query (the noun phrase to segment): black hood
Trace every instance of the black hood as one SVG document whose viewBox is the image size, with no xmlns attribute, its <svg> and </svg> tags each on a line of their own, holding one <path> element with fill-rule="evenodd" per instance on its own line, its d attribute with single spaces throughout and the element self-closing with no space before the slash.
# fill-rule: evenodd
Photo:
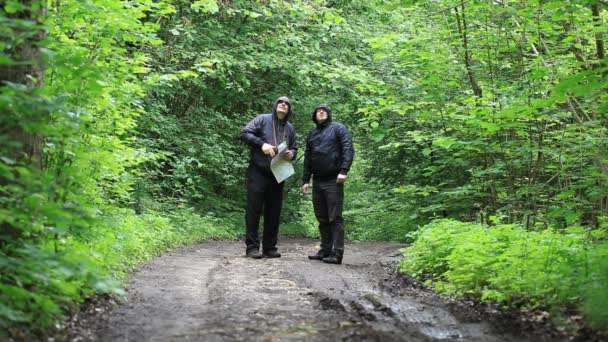
<svg viewBox="0 0 608 342">
<path fill-rule="evenodd" d="M 283 101 L 287 103 L 288 105 L 288 112 L 285 118 L 285 119 L 287 122 L 292 114 L 292 106 L 290 101 L 288 97 L 284 96 L 282 96 L 275 100 L 275 101 L 272 108 L 272 113 L 273 117 L 277 117 L 276 109 L 279 101 Z"/>
<path fill-rule="evenodd" d="M 316 121 L 316 113 L 317 109 L 322 108 L 326 110 L 328 114 L 328 117 L 324 124 L 330 123 L 332 120 L 332 111 L 330 106 L 326 104 L 322 103 L 323 104 L 320 104 L 316 107 L 315 108 L 312 113 L 312 121 L 316 123 L 314 124 L 318 124 Z"/>
</svg>

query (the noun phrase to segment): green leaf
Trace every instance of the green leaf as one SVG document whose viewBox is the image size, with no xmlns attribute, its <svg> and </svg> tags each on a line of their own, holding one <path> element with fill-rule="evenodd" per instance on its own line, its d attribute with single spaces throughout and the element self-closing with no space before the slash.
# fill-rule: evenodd
<svg viewBox="0 0 608 342">
<path fill-rule="evenodd" d="M 191 4 L 191 8 L 193 8 L 196 12 L 201 11 L 204 13 L 217 13 L 219 9 L 219 8 L 216 1 L 214 0 L 197 0 L 199 1 L 195 1 Z"/>
<path fill-rule="evenodd" d="M 4 6 L 4 10 L 9 14 L 14 14 L 18 12 L 26 9 L 26 6 L 17 1 L 13 0 L 9 0 Z"/>
<path fill-rule="evenodd" d="M 8 56 L 1 54 L 0 55 L 0 65 L 3 64 L 5 65 L 10 64 L 14 64 L 14 60 Z"/>
</svg>

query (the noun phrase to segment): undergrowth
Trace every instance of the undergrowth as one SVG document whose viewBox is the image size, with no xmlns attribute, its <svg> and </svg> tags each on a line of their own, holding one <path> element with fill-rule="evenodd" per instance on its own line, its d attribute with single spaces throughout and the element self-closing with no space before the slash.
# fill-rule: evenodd
<svg viewBox="0 0 608 342">
<path fill-rule="evenodd" d="M 578 227 L 573 227 L 561 230 L 549 229 L 538 231 L 530 231 L 516 225 L 501 225 L 491 226 L 447 220 L 437 220 L 423 227 L 411 236 L 416 240 L 410 247 L 403 249 L 404 257 L 401 264 L 401 271 L 409 273 L 416 278 L 434 286 L 439 292 L 453 297 L 495 302 L 510 308 L 555 308 L 567 306 L 576 306 L 596 329 L 608 330 L 608 296 L 604 286 L 608 281 L 608 245 L 606 228 L 591 230 Z"/>
</svg>

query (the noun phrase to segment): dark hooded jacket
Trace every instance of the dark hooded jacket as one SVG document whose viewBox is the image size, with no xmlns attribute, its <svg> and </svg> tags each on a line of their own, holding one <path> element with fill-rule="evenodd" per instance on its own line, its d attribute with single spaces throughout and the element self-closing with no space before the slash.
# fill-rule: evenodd
<svg viewBox="0 0 608 342">
<path fill-rule="evenodd" d="M 351 136 L 346 128 L 343 124 L 332 121 L 332 112 L 330 107 L 325 104 L 321 104 L 315 108 L 312 114 L 312 119 L 317 126 L 311 130 L 307 138 L 304 163 L 303 184 L 309 183 L 311 175 L 314 179 L 325 180 L 336 178 L 339 173 L 346 175 L 350 169 L 354 156 L 354 149 Z M 320 108 L 324 108 L 328 114 L 327 120 L 320 124 L 316 120 L 315 111 Z"/>
<path fill-rule="evenodd" d="M 271 113 L 263 114 L 257 116 L 252 120 L 241 130 L 240 139 L 244 142 L 250 145 L 250 164 L 255 166 L 265 173 L 271 174 L 270 168 L 270 164 L 272 157 L 263 153 L 261 148 L 264 143 L 270 144 L 276 147 L 287 139 L 288 148 L 293 152 L 295 158 L 297 150 L 295 130 L 288 120 L 292 114 L 291 103 L 287 97 L 280 97 L 274 102 Z M 284 101 L 288 103 L 288 112 L 286 116 L 282 121 L 278 119 L 276 111 L 277 105 L 279 101 Z"/>
</svg>

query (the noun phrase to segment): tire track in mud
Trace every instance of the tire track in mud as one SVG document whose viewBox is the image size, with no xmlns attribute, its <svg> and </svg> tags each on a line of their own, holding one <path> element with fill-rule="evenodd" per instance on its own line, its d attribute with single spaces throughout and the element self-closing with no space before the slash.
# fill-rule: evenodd
<svg viewBox="0 0 608 342">
<path fill-rule="evenodd" d="M 92 340 L 105 341 L 410 341 L 529 341 L 525 338 L 495 333 L 489 325 L 482 322 L 461 322 L 443 305 L 426 301 L 408 294 L 389 291 L 385 286 L 398 262 L 402 245 L 385 242 L 347 242 L 343 265 L 332 265 L 306 259 L 307 255 L 316 252 L 318 243 L 314 240 L 301 238 L 281 238 L 279 248 L 283 258 L 257 260 L 244 257 L 244 243 L 232 241 L 210 241 L 179 249 L 148 262 L 132 275 L 129 286 L 127 300 L 96 320 Z"/>
</svg>

